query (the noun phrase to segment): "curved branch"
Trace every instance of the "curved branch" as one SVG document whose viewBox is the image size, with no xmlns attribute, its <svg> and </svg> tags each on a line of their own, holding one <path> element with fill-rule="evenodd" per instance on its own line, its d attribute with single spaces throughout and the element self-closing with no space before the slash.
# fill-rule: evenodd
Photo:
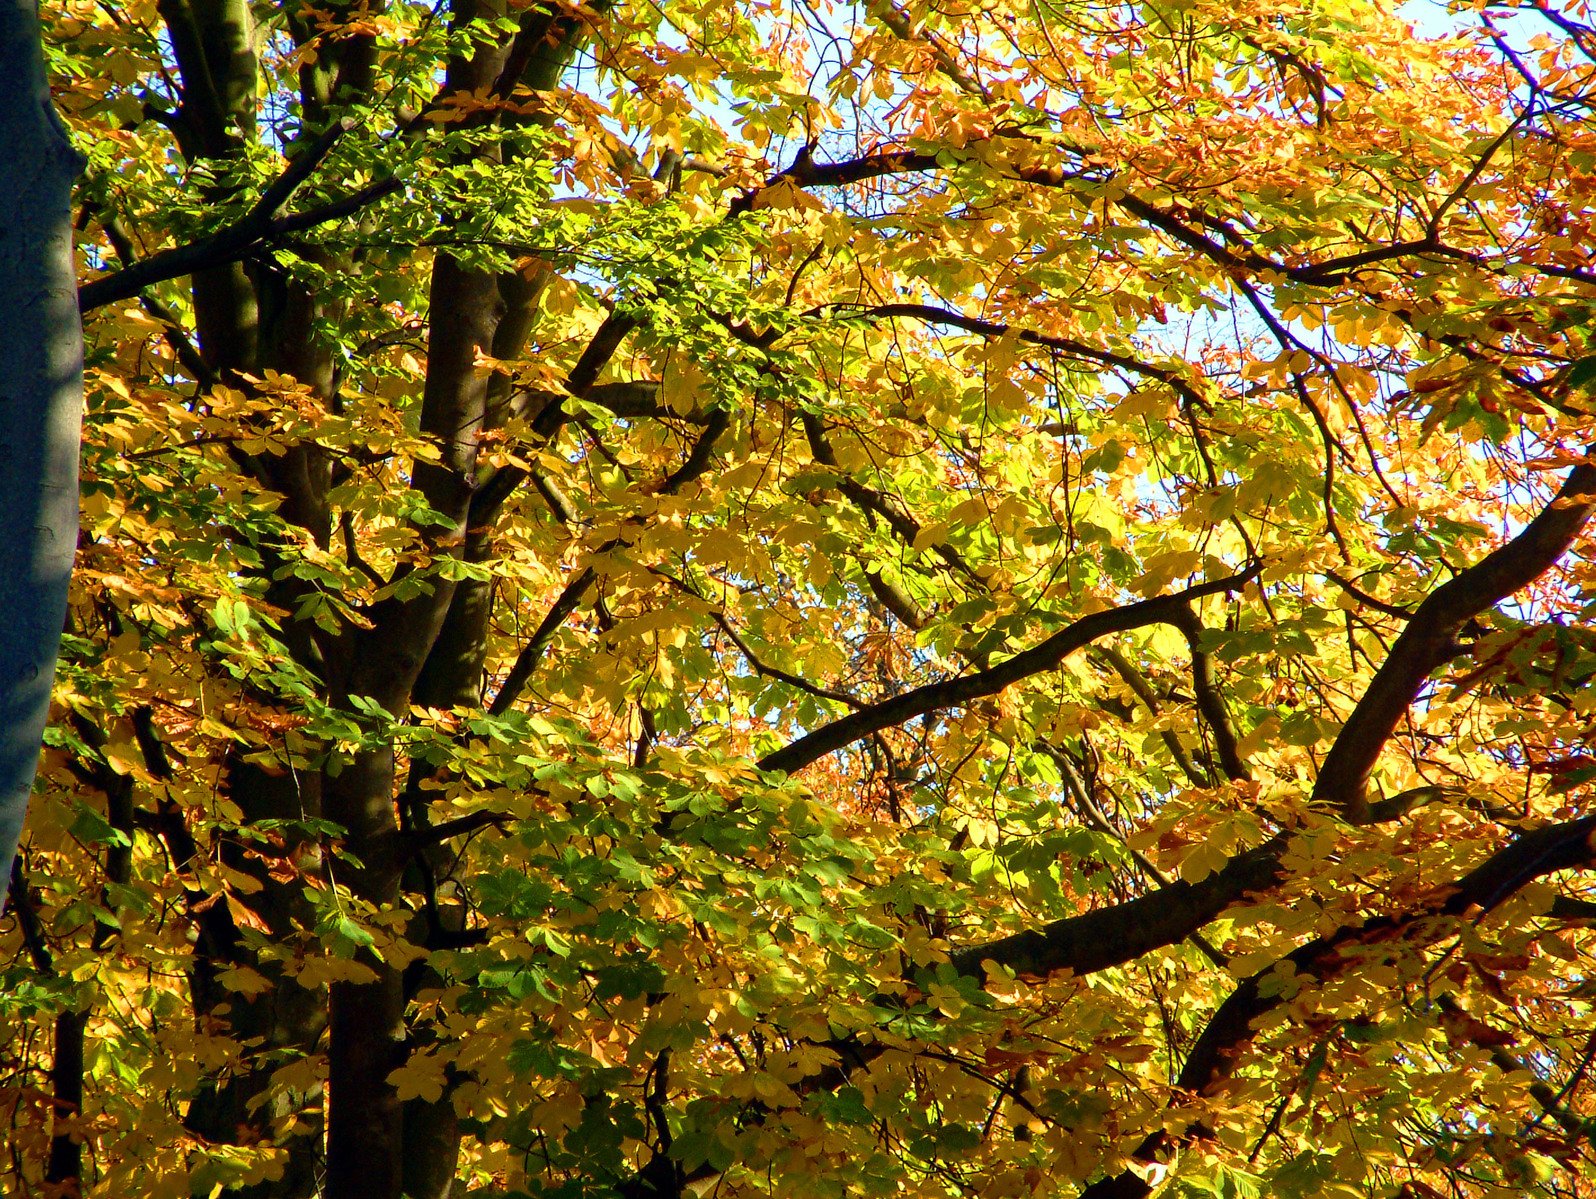
<svg viewBox="0 0 1596 1199">
<path fill-rule="evenodd" d="M 540 663 L 543 655 L 564 622 L 576 609 L 597 577 L 596 569 L 589 564 L 566 585 L 517 657 L 488 710 L 491 715 L 499 716 L 507 712 L 518 698 Z M 613 542 L 599 551 L 604 552 L 618 544 Z"/>
<path fill-rule="evenodd" d="M 1078 977 L 1131 962 L 1145 954 L 1189 938 L 1247 893 L 1265 890 L 1282 877 L 1281 859 L 1290 839 L 1282 832 L 1268 841 L 1231 859 L 1225 867 L 1199 882 L 1174 881 L 1147 894 L 1109 907 L 1054 921 L 1048 925 L 955 951 L 949 958 L 957 973 L 978 979 L 985 977 L 987 961 L 1023 976 L 1044 977 L 1067 969 Z"/>
<path fill-rule="evenodd" d="M 801 419 L 814 461 L 837 472 L 834 484 L 837 489 L 870 517 L 880 516 L 904 544 L 912 549 L 920 540 L 922 525 L 896 496 L 858 482 L 843 471 L 828 440 L 823 423 L 812 413 L 802 412 Z M 972 581 L 980 582 L 979 577 L 954 547 L 939 537 L 931 547 L 946 563 Z"/>
<path fill-rule="evenodd" d="M 1000 337 L 1011 333 L 1022 343 L 1055 350 L 1104 365 L 1138 374 L 1169 386 L 1183 398 L 1205 408 L 1207 402 L 1178 372 L 1125 355 L 1097 348 L 1075 339 L 1045 334 L 1032 330 L 1015 328 L 1009 324 L 969 316 L 950 309 L 920 303 L 893 303 L 869 306 L 836 304 L 817 311 L 843 312 L 870 319 L 900 317 L 953 327 L 984 337 Z"/>
<path fill-rule="evenodd" d="M 639 324 L 634 317 L 610 314 L 596 331 L 566 379 L 564 392 L 547 392 L 548 400 L 532 420 L 531 431 L 546 443 L 559 433 L 566 420 L 565 400 L 569 398 L 587 399 L 590 393 L 604 386 L 596 382 L 627 336 Z M 475 527 L 487 524 L 495 518 L 500 507 L 530 475 L 524 467 L 502 464 L 477 484 L 468 509 L 468 526 Z M 635 385 L 621 384 L 615 386 L 630 387 Z"/>
<path fill-rule="evenodd" d="M 1199 884 L 1176 883 L 1142 898 L 1057 923 L 1040 934 L 1025 934 L 956 952 L 950 961 L 959 972 L 981 978 L 983 961 L 991 960 L 1023 974 L 1045 974 L 1069 967 L 1078 976 L 1118 965 L 1189 935 L 1172 926 L 1164 928 L 1157 939 L 1144 935 L 1172 909 L 1187 904 L 1187 918 L 1210 919 L 1247 890 L 1262 889 L 1277 880 L 1288 834 L 1280 834 L 1267 843 L 1237 857 L 1222 871 Z M 1496 905 L 1539 876 L 1596 864 L 1596 815 L 1522 834 L 1467 874 L 1431 904 L 1397 917 L 1381 917 L 1316 939 L 1283 958 L 1301 975 L 1324 978 L 1345 967 L 1358 947 L 1385 941 L 1398 953 L 1414 945 L 1409 931 L 1430 927 L 1425 943 L 1443 939 L 1453 927 L 1452 920 Z M 1280 989 L 1263 995 L 1261 984 L 1278 970 L 1279 962 L 1242 981 L 1215 1013 L 1199 1037 L 1175 1084 L 1186 1093 L 1200 1093 L 1223 1084 L 1237 1050 L 1254 1036 L 1253 1021 L 1288 998 Z M 805 1095 L 836 1089 L 886 1051 L 886 1045 L 848 1036 L 824 1044 L 842 1060 L 805 1080 L 801 1090 Z M 1153 1190 L 1138 1174 L 1128 1170 L 1088 1185 L 1079 1199 L 1143 1199 Z M 1195 1125 L 1180 1137 L 1161 1131 L 1147 1137 L 1131 1157 L 1147 1165 L 1163 1161 L 1178 1144 L 1205 1131 Z M 655 1199 L 664 1194 L 639 1175 L 616 1188 L 630 1199 Z M 1027 937 L 1046 937 L 1054 949 L 1040 953 L 1014 954 L 1007 947 Z M 695 1180 L 713 1177 L 719 1171 L 705 1163 L 688 1176 Z"/>
<path fill-rule="evenodd" d="M 710 413 L 704 428 L 681 465 L 662 481 L 658 488 L 659 494 L 676 495 L 688 484 L 702 477 L 712 465 L 715 447 L 720 437 L 729 429 L 731 422 L 729 411 L 718 407 Z"/>
<path fill-rule="evenodd" d="M 758 675 L 771 678 L 816 697 L 845 705 L 856 710 L 864 705 L 850 694 L 818 685 L 762 660 L 744 640 L 722 611 L 711 612 L 711 617 L 728 637 Z"/>
<path fill-rule="evenodd" d="M 567 584 L 517 657 L 488 710 L 493 715 L 503 715 L 517 700 L 537 668 L 558 630 L 581 603 L 598 576 L 596 568 L 590 563 Z M 699 478 L 711 465 L 716 442 L 730 425 L 729 415 L 723 410 L 716 410 L 682 464 L 661 482 L 657 490 L 662 494 L 675 494 L 686 484 Z M 501 467 L 489 484 L 508 477 L 517 481 L 526 473 L 517 467 Z M 617 536 L 598 548 L 595 557 L 625 546 L 624 541 Z M 573 383 L 572 394 L 581 394 Z"/>
<path fill-rule="evenodd" d="M 1177 883 L 1147 857 L 1131 845 L 1093 800 L 1087 782 L 1082 779 L 1067 754 L 1045 741 L 1042 746 L 1058 766 L 1067 790 L 1072 794 L 1081 813 L 1093 827 L 1117 841 L 1144 875 L 1159 884 L 1166 896 L 1173 894 L 1168 890 Z M 1191 942 L 1216 968 L 1225 969 L 1229 959 L 1199 933 L 1194 931 L 1188 935 Z"/>
<path fill-rule="evenodd" d="M 1313 263 L 1291 264 L 1259 252 L 1247 239 L 1237 238 L 1238 250 L 1200 231 L 1171 212 L 1127 192 L 1113 202 L 1180 245 L 1233 272 L 1277 274 L 1308 287 L 1337 287 L 1362 268 L 1415 254 L 1431 254 L 1456 260 L 1476 261 L 1472 255 L 1445 245 L 1432 229 L 1424 237 L 1374 246 Z M 806 145 L 789 166 L 771 175 L 765 182 L 743 193 L 732 202 L 728 214 L 734 217 L 756 209 L 764 192 L 785 183 L 801 188 L 816 186 L 841 186 L 889 175 L 915 174 L 950 168 L 958 161 L 959 154 L 950 147 L 940 155 L 921 151 L 885 151 L 839 162 L 815 163 Z M 1053 165 L 1037 166 L 1012 165 L 1012 180 L 1042 188 L 1073 188 L 1087 179 L 1102 181 L 1101 171 L 1093 176 Z M 1199 223 L 1225 232 L 1229 241 L 1235 234 L 1225 221 L 1197 214 Z M 1090 147 L 1043 143 L 1049 151 L 1088 155 Z M 981 144 L 1000 141 L 996 136 L 969 142 L 962 150 L 969 155 Z M 1559 273 L 1542 266 L 1543 273 Z"/>
<path fill-rule="evenodd" d="M 1194 598 L 1237 590 L 1256 576 L 1261 567 L 1255 563 L 1240 573 L 1192 587 L 1184 591 L 1105 610 L 1081 618 L 1035 646 L 985 670 L 926 685 L 873 704 L 810 733 L 758 760 L 758 768 L 767 771 L 794 771 L 862 738 L 934 711 L 955 708 L 996 693 L 1021 680 L 1058 666 L 1069 654 L 1106 635 L 1158 623 L 1173 623 L 1180 607 Z"/>
</svg>

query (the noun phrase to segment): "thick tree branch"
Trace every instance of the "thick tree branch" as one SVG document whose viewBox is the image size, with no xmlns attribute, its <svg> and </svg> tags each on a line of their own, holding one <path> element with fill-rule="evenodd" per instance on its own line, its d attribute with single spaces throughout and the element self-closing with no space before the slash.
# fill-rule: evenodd
<svg viewBox="0 0 1596 1199">
<path fill-rule="evenodd" d="M 307 211 L 282 217 L 276 215 L 322 162 L 342 134 L 355 126 L 355 119 L 346 117 L 332 124 L 296 155 L 243 218 L 209 237 L 160 252 L 143 261 L 82 285 L 78 294 L 83 313 L 132 296 L 154 284 L 245 259 L 283 237 L 347 217 L 399 190 L 404 182 L 395 176 L 381 178 L 345 197 Z M 579 23 L 558 18 L 551 9 L 527 16 L 505 68 L 494 84 L 495 94 L 505 94 L 528 73 L 558 69 L 561 54 L 567 54 Z M 198 34 L 184 4 L 168 0 L 161 6 L 185 69 L 185 106 L 200 105 L 203 125 L 220 129 L 226 123 Z M 405 127 L 412 127 L 437 105 L 436 96 Z M 215 156 L 222 150 L 213 145 L 204 152 Z"/>
<path fill-rule="evenodd" d="M 626 337 L 638 324 L 635 317 L 611 314 L 599 327 L 567 377 L 564 393 L 547 392 L 547 402 L 532 420 L 531 431 L 546 443 L 560 431 L 566 420 L 565 400 L 570 397 L 585 398 L 596 389 L 604 389 L 604 395 L 621 403 L 639 402 L 646 384 L 624 383 L 611 386 L 597 384 L 597 380 Z M 502 505 L 528 477 L 527 471 L 519 466 L 505 465 L 497 468 L 477 486 L 469 507 L 468 522 L 473 528 L 492 521 Z"/>
<path fill-rule="evenodd" d="M 514 817 L 508 813 L 484 810 L 470 813 L 447 821 L 413 830 L 407 835 L 412 848 L 418 850 L 427 846 L 438 844 L 449 839 L 488 827 L 494 827 L 501 831 L 514 822 Z"/>
<path fill-rule="evenodd" d="M 1566 896 L 1558 896 L 1553 899 L 1552 906 L 1548 914 L 1551 918 L 1566 921 L 1596 921 L 1596 901 Z"/>
<path fill-rule="evenodd" d="M 811 158 L 809 149 L 804 147 L 791 165 L 768 178 L 763 184 L 744 193 L 732 202 L 728 215 L 735 217 L 755 209 L 763 193 L 783 183 L 802 188 L 814 186 L 842 186 L 884 176 L 932 171 L 940 165 L 935 154 L 910 151 L 890 151 L 839 162 L 817 163 Z"/>
<path fill-rule="evenodd" d="M 864 568 L 864 577 L 870 592 L 881 605 L 907 627 L 918 632 L 926 623 L 929 617 L 902 588 L 888 580 L 881 571 Z"/>
<path fill-rule="evenodd" d="M 1192 936 L 1247 893 L 1266 890 L 1282 877 L 1281 858 L 1290 838 L 1283 833 L 1231 859 L 1225 867 L 1196 884 L 1178 880 L 1142 896 L 1112 906 L 1055 921 L 1042 927 L 956 950 L 949 958 L 957 973 L 981 980 L 987 961 L 1023 976 L 1044 977 L 1066 969 L 1079 976 L 1118 966 Z"/>
<path fill-rule="evenodd" d="M 696 409 L 683 413 L 672 410 L 661 405 L 658 398 L 659 383 L 651 380 L 628 380 L 595 384 L 582 394 L 582 399 L 607 409 L 615 415 L 624 419 L 667 419 L 689 424 L 706 424 L 713 413 L 707 409 Z M 538 411 L 557 398 L 556 393 L 549 391 L 527 392 L 528 397 L 541 402 Z"/>
<path fill-rule="evenodd" d="M 1469 620 L 1502 602 L 1550 569 L 1570 548 L 1596 509 L 1596 468 L 1587 463 L 1573 468 L 1553 501 L 1515 537 L 1431 593 L 1416 610 L 1336 738 L 1320 770 L 1312 797 L 1333 805 L 1352 823 L 1367 823 L 1371 812 L 1366 792 L 1367 779 L 1389 739 L 1430 675 L 1455 653 L 1455 637 Z"/>
<path fill-rule="evenodd" d="M 596 331 L 566 379 L 565 387 L 567 395 L 582 398 L 593 387 L 627 335 L 638 327 L 638 319 L 628 314 L 611 313 Z M 547 440 L 559 429 L 565 418 L 564 405 L 565 396 L 556 395 L 532 421 L 532 432 Z"/>
<path fill-rule="evenodd" d="M 1086 781 L 1082 779 L 1069 757 L 1055 747 L 1044 742 L 1044 747 L 1058 766 L 1067 788 L 1089 824 L 1117 841 L 1145 876 L 1158 883 L 1162 894 L 1171 898 L 1171 906 L 1180 904 L 1178 893 L 1170 890 L 1180 880 L 1174 880 L 1143 854 L 1128 843 L 1124 835 L 1115 827 L 1093 799 Z M 1188 940 L 1215 966 L 1223 970 L 1227 965 L 1228 959 L 1195 929 L 1188 934 Z M 1197 917 L 1192 905 L 1187 903 L 1189 914 Z"/>
<path fill-rule="evenodd" d="M 950 961 L 961 974 L 978 979 L 984 977 L 983 961 L 992 961 L 1022 975 L 1043 975 L 1070 968 L 1077 977 L 1125 963 L 1186 937 L 1248 890 L 1262 890 L 1279 879 L 1281 855 L 1290 838 L 1284 833 L 1234 859 L 1225 869 L 1199 884 L 1175 883 L 1149 895 L 1105 910 L 1057 922 L 1046 929 L 954 952 Z M 1393 955 L 1413 948 L 1413 935 L 1423 929 L 1426 943 L 1434 943 L 1455 929 L 1455 919 L 1494 907 L 1537 877 L 1596 864 L 1595 816 L 1522 834 L 1437 896 L 1436 902 L 1397 917 L 1381 917 L 1317 938 L 1283 958 L 1300 975 L 1323 978 L 1358 964 L 1360 950 L 1372 944 L 1389 944 Z M 1280 969 L 1277 962 L 1240 983 L 1203 1029 L 1175 1083 L 1183 1094 L 1202 1094 L 1227 1079 L 1237 1051 L 1256 1034 L 1253 1022 L 1293 993 L 1276 987 L 1265 995 L 1262 984 Z M 884 1044 L 848 1037 L 826 1044 L 842 1060 L 804 1081 L 805 1095 L 836 1089 L 885 1052 Z M 1080 1199 L 1143 1199 L 1153 1190 L 1137 1173 L 1127 1170 L 1094 1182 L 1083 1191 Z M 1146 1137 L 1131 1157 L 1144 1165 L 1162 1162 L 1182 1138 L 1161 1131 Z M 635 1199 L 656 1199 L 664 1193 L 640 1176 L 617 1188 Z M 702 1165 L 691 1178 L 714 1177 L 715 1169 Z M 1170 909 L 1183 909 L 1180 920 L 1169 919 Z M 1193 1126 L 1184 1137 L 1200 1135 L 1204 1130 Z"/>
<path fill-rule="evenodd" d="M 688 455 L 676 470 L 660 483 L 658 490 L 660 494 L 678 495 L 682 488 L 702 477 L 712 465 L 714 452 L 717 442 L 731 426 L 730 412 L 723 408 L 717 408 L 711 413 L 700 435 L 695 441 Z"/>
<path fill-rule="evenodd" d="M 24 946 L 27 950 L 36 972 L 44 977 L 54 977 L 56 973 L 52 954 L 49 948 L 43 924 L 32 902 L 28 883 L 19 858 L 13 857 L 10 862 L 7 890 L 7 909 L 18 922 Z"/>
</svg>

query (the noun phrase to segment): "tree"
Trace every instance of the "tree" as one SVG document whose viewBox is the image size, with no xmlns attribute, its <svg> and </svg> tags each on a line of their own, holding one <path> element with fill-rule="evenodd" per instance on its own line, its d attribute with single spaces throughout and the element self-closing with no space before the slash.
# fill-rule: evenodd
<svg viewBox="0 0 1596 1199">
<path fill-rule="evenodd" d="M 1478 1195 L 1585 1192 L 1596 1023 L 1590 992 L 1591 576 L 1595 34 L 1576 5 L 1399 17 L 1372 3 L 719 5 L 58 0 L 45 11 L 55 96 L 90 162 L 77 199 L 88 351 L 81 540 L 46 761 L 6 925 L 6 1095 L 17 1193 L 442 1199 L 445 1195 L 1082 1194 Z"/>
<path fill-rule="evenodd" d="M 0 347 L 0 443 L 6 447 L 5 468 L 0 471 L 0 606 L 13 617 L 0 626 L 0 877 L 8 877 L 36 771 L 68 593 L 77 529 L 78 430 L 82 397 L 82 344 L 74 303 L 75 274 L 71 259 L 71 189 L 80 165 L 51 106 L 44 77 L 38 20 L 33 3 L 21 0 L 0 6 L 0 155 L 10 166 L 0 177 L 0 284 L 10 336 Z"/>
</svg>

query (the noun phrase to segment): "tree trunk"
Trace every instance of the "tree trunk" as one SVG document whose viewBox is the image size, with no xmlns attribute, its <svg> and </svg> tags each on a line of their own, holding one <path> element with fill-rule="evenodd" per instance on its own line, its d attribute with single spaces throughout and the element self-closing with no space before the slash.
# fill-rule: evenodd
<svg viewBox="0 0 1596 1199">
<path fill-rule="evenodd" d="M 47 714 L 76 541 L 79 426 L 82 400 L 82 337 L 75 290 L 70 196 L 81 162 L 50 106 L 34 0 L 0 0 L 0 167 L 0 323 L 7 333 L 0 340 L 0 613 L 0 739 L 0 877 L 8 876 L 36 769 Z"/>
</svg>

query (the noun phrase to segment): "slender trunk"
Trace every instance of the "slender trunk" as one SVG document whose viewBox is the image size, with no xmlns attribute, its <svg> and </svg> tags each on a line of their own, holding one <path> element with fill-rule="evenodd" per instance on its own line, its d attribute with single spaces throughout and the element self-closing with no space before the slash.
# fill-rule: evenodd
<svg viewBox="0 0 1596 1199">
<path fill-rule="evenodd" d="M 371 981 L 334 983 L 330 996 L 326 1195 L 331 1199 L 400 1199 L 404 1147 L 402 1106 L 387 1078 L 405 1059 L 404 1000 L 401 971 L 367 952 L 356 959 L 371 972 Z M 391 909 L 398 897 L 399 841 L 393 806 L 394 754 L 390 747 L 362 752 L 326 781 L 326 810 L 346 831 L 344 847 L 361 864 L 358 869 L 342 864 L 332 867 L 333 881 L 346 885 L 352 894 L 383 909 Z"/>
<path fill-rule="evenodd" d="M 368 983 L 339 983 L 331 989 L 329 1039 L 328 1165 L 325 1195 L 330 1199 L 401 1199 L 405 1166 L 404 1110 L 387 1078 L 406 1056 L 402 973 L 367 954 L 361 960 L 376 976 Z M 478 448 L 487 415 L 487 375 L 477 364 L 479 355 L 490 352 L 503 307 L 493 275 L 464 269 L 452 256 L 440 252 L 434 261 L 429 301 L 428 365 L 419 422 L 421 432 L 439 442 L 440 461 L 416 464 L 412 484 L 453 528 L 428 538 L 433 555 L 463 554 Z M 450 609 L 454 586 L 435 576 L 430 593 L 402 602 L 390 598 L 371 614 L 375 626 L 354 636 L 346 670 L 333 692 L 336 703 L 354 695 L 368 697 L 396 716 L 403 713 Z M 345 829 L 345 848 L 364 866 L 345 880 L 354 896 L 385 909 L 397 902 L 403 859 L 395 807 L 394 750 L 390 746 L 361 753 L 326 782 L 326 815 Z M 471 91 L 491 84 L 503 66 L 507 42 L 481 44 L 471 56 L 450 62 L 444 89 Z M 457 29 L 480 17 L 503 16 L 500 0 L 455 0 L 452 20 Z"/>
<path fill-rule="evenodd" d="M 327 1024 L 326 996 L 287 979 L 280 962 L 259 958 L 235 937 L 222 960 L 251 966 L 273 985 L 259 996 L 244 996 L 197 984 L 194 1005 L 202 1024 L 225 1004 L 227 1028 L 238 1042 L 261 1046 L 248 1066 L 211 1081 L 195 1097 L 185 1122 L 191 1130 L 217 1143 L 273 1140 L 272 1127 L 292 1126 L 298 1131 L 282 1143 L 289 1156 L 281 1177 L 243 1190 L 240 1199 L 306 1199 L 317 1192 L 322 1160 L 322 1098 L 317 1087 L 302 1093 L 269 1090 L 276 1067 L 290 1056 L 314 1054 Z M 250 386 L 246 376 L 265 367 L 291 375 L 313 386 L 325 401 L 333 392 L 333 358 L 312 334 L 318 303 L 303 285 L 226 266 L 194 278 L 195 315 L 208 365 L 235 386 Z M 320 854 L 314 840 L 295 830 L 295 822 L 322 816 L 322 780 L 317 772 L 267 768 L 235 759 L 226 766 L 227 792 L 246 821 L 283 821 L 279 853 L 300 871 L 316 871 Z M 248 463 L 258 480 L 283 496 L 281 514 L 324 547 L 330 536 L 328 459 L 319 446 L 294 446 L 281 456 L 263 456 Z M 230 867 L 255 877 L 261 888 L 244 900 L 278 937 L 290 937 L 294 929 L 312 926 L 315 918 L 298 877 L 275 874 L 266 859 L 229 845 L 222 848 Z M 279 546 L 261 545 L 268 601 L 292 612 L 312 585 L 279 570 Z M 308 621 L 287 621 L 282 638 L 297 661 L 319 675 L 326 673 L 328 646 Z"/>
<path fill-rule="evenodd" d="M 499 274 L 466 269 L 450 255 L 435 258 L 430 303 L 428 370 L 421 426 L 442 442 L 442 463 L 417 467 L 415 482 L 437 509 L 459 519 L 462 540 L 458 551 L 466 561 L 479 561 L 492 550 L 492 529 L 469 527 L 470 502 L 477 485 L 476 452 L 482 433 L 505 420 L 512 388 L 506 375 L 488 378 L 474 366 L 480 352 L 505 360 L 520 354 L 537 318 L 537 300 L 550 276 L 545 268 Z M 493 583 L 465 581 L 456 586 L 432 638 L 411 698 L 429 706 L 477 705 L 491 617 Z M 520 42 L 530 49 L 523 58 L 509 42 L 480 47 L 472 57 L 451 62 L 446 89 L 477 90 L 494 84 L 507 71 L 533 91 L 553 88 L 586 34 L 586 26 L 549 6 L 534 6 L 523 13 Z M 462 1138 L 450 1091 L 436 1100 L 412 1099 L 401 1111 L 402 1170 L 400 1184 L 407 1199 L 449 1199 Z M 426 793 L 419 787 L 428 770 L 414 764 L 402 802 L 413 827 L 426 825 Z M 498 0 L 455 0 L 454 15 L 459 23 L 504 11 Z M 329 1186 L 331 1199 L 357 1194 Z M 430 1035 L 426 1029 L 413 1032 L 411 1046 Z"/>
<path fill-rule="evenodd" d="M 54 1055 L 51 1078 L 56 1117 L 45 1180 L 62 1188 L 63 1195 L 81 1194 L 82 1186 L 84 1070 L 89 1009 L 74 1008 L 58 1013 L 54 1028 Z M 100 895 L 101 906 L 110 912 L 116 911 L 116 896 L 111 885 L 126 886 L 131 877 L 134 824 L 134 782 L 130 776 L 119 775 L 102 763 L 95 768 L 96 783 L 106 796 L 108 825 L 121 837 L 107 846 L 105 865 L 106 886 Z M 91 941 L 96 953 L 102 952 L 119 933 L 117 925 L 98 918 Z M 104 733 L 92 726 L 80 729 L 97 746 L 104 743 Z"/>
<path fill-rule="evenodd" d="M 492 581 L 464 580 L 457 584 L 447 613 L 414 688 L 413 702 L 432 707 L 472 706 L 479 704 L 494 588 Z M 403 1136 L 402 1189 L 407 1199 L 450 1199 L 458 1160 L 461 1134 L 451 1088 L 435 1100 L 415 1097 L 405 1103 L 402 1116 Z M 496 359 L 511 359 L 521 352 L 535 320 L 539 295 L 549 276 L 547 271 L 537 271 L 528 278 L 514 272 L 499 277 L 498 286 L 504 310 L 493 335 L 491 350 Z M 428 794 L 420 784 L 434 773 L 423 763 L 413 763 L 402 804 L 413 828 L 426 826 Z M 498 373 L 487 383 L 484 426 L 496 428 L 505 418 L 511 388 L 508 375 Z M 490 552 L 494 541 L 490 528 L 470 528 L 462 550 L 465 561 L 482 561 Z M 430 1029 L 415 1029 L 408 1042 L 411 1049 L 430 1036 Z M 428 986 L 441 980 L 428 968 L 416 974 Z M 424 885 L 430 889 L 433 877 L 429 874 Z"/>
<path fill-rule="evenodd" d="M 387 1078 L 405 1056 L 404 999 L 401 973 L 368 954 L 360 959 L 376 975 L 371 982 L 334 985 L 330 1009 L 327 1197 L 331 1199 L 399 1199 L 402 1192 L 404 1110 Z M 421 428 L 441 442 L 442 462 L 417 465 L 414 484 L 455 527 L 433 545 L 434 554 L 461 553 L 485 409 L 486 377 L 476 364 L 477 354 L 488 350 L 501 309 L 492 277 L 463 271 L 442 254 L 434 267 L 432 329 Z M 359 754 L 325 781 L 325 814 L 345 829 L 345 849 L 364 865 L 340 878 L 357 898 L 388 909 L 397 901 L 403 858 L 395 806 L 394 752 L 391 745 Z M 365 695 L 395 714 L 408 707 L 416 681 L 448 611 L 453 589 L 439 578 L 431 594 L 381 606 L 373 628 L 357 635 L 337 700 Z"/>
<path fill-rule="evenodd" d="M 219 941 L 221 963 L 242 963 L 259 972 L 272 986 L 256 996 L 239 995 L 196 979 L 194 1007 L 203 1020 L 225 1003 L 227 1028 L 238 1042 L 260 1046 L 250 1056 L 251 1068 L 239 1069 L 209 1083 L 192 1102 L 185 1124 L 206 1139 L 220 1143 L 267 1138 L 274 1124 L 293 1124 L 298 1131 L 282 1143 L 289 1156 L 281 1177 L 238 1192 L 239 1199 L 306 1199 L 316 1193 L 321 1160 L 321 1096 L 317 1087 L 303 1092 L 270 1089 L 274 1070 L 295 1056 L 313 1054 L 326 1025 L 326 996 L 297 984 L 285 974 L 281 962 L 255 956 L 237 936 Z M 292 822 L 321 816 L 320 775 L 313 773 L 276 772 L 236 759 L 227 764 L 227 792 L 251 819 Z M 315 916 L 300 882 L 272 877 L 271 862 L 259 853 L 245 854 L 239 845 L 223 846 L 224 860 L 229 867 L 257 879 L 261 889 L 243 898 L 277 938 L 290 938 L 296 928 L 313 927 Z M 303 871 L 315 871 L 320 856 L 315 841 L 287 823 L 270 855 Z"/>
<path fill-rule="evenodd" d="M 45 1177 L 46 1182 L 59 1188 L 62 1195 L 75 1195 L 81 1192 L 82 1144 L 81 1130 L 77 1126 L 83 1102 L 84 1058 L 87 1012 L 73 1009 L 60 1012 L 54 1021 L 54 1055 L 51 1070 L 51 1087 L 55 1108 L 56 1126 L 52 1136 Z"/>
<path fill-rule="evenodd" d="M 75 292 L 70 196 L 81 165 L 50 105 L 34 0 L 0 0 L 0 293 L 0 320 L 7 332 L 0 340 L 0 611 L 7 615 L 0 623 L 0 870 L 7 876 L 26 810 L 47 716 L 77 534 L 78 441 L 82 398 L 82 338 Z"/>
</svg>

